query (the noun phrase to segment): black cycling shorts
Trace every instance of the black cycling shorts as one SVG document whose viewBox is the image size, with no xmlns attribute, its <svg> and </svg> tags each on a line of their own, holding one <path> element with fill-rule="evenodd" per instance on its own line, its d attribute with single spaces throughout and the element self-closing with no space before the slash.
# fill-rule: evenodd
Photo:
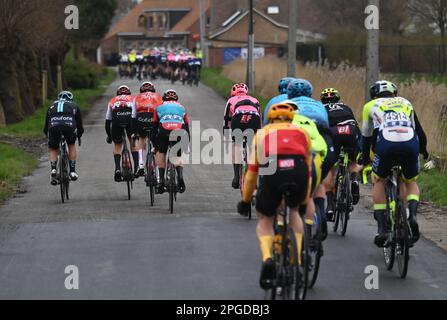
<svg viewBox="0 0 447 320">
<path fill-rule="evenodd" d="M 76 142 L 77 138 L 76 134 L 76 130 L 74 128 L 67 126 L 59 126 L 57 127 L 53 127 L 49 128 L 49 130 L 48 134 L 49 140 L 48 145 L 50 149 L 54 150 L 58 150 L 61 141 L 63 135 L 68 145 L 74 145 Z"/>
<path fill-rule="evenodd" d="M 186 151 L 187 146 L 189 142 L 189 138 L 186 130 L 178 130 L 179 135 L 175 141 L 170 141 L 170 136 L 173 131 L 164 129 L 160 126 L 158 130 L 158 133 L 155 139 L 155 144 L 157 151 L 163 154 L 166 154 L 170 146 L 171 148 L 177 145 L 179 143 L 181 143 L 180 148 L 177 153 L 177 157 L 181 157 L 183 152 Z"/>
<path fill-rule="evenodd" d="M 340 156 L 342 146 L 349 155 L 349 160 L 355 162 L 358 154 L 359 154 L 360 150 L 358 141 L 359 133 L 358 127 L 355 125 L 341 125 L 343 126 L 332 127 L 331 130 L 333 137 L 334 148 L 335 152 L 334 155 L 337 160 Z"/>
<path fill-rule="evenodd" d="M 129 137 L 132 133 L 131 126 L 131 124 L 129 123 L 125 125 L 117 123 L 112 123 L 112 139 L 115 144 L 122 144 L 123 142 L 123 136 L 125 135 Z"/>
<path fill-rule="evenodd" d="M 335 165 L 337 163 L 338 159 L 335 154 L 335 151 L 333 139 L 331 135 L 326 133 L 321 133 L 321 134 L 326 142 L 328 149 L 327 155 L 322 165 L 322 181 L 324 180 Z"/>
<path fill-rule="evenodd" d="M 244 114 L 240 113 L 233 116 L 231 123 L 231 129 L 233 132 L 233 137 L 232 135 L 233 142 L 241 143 L 241 139 L 237 139 L 237 132 L 241 133 L 245 136 L 251 137 L 250 136 L 252 133 L 254 138 L 254 136 L 261 127 L 261 119 L 259 115 L 255 114 Z M 253 139 L 249 139 L 250 141 Z"/>
<path fill-rule="evenodd" d="M 256 197 L 256 210 L 266 216 L 270 217 L 275 216 L 283 198 L 283 193 L 282 189 L 289 184 L 290 198 L 287 198 L 288 206 L 292 208 L 295 208 L 302 204 L 306 199 L 308 193 L 309 175 L 309 168 L 304 158 L 297 156 L 278 156 L 278 167 L 276 173 L 272 175 L 268 175 L 260 176 L 259 184 Z"/>
</svg>

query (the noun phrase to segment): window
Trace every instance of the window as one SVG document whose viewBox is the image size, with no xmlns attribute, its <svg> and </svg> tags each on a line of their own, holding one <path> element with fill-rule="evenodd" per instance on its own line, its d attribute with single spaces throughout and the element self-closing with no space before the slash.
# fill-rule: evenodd
<svg viewBox="0 0 447 320">
<path fill-rule="evenodd" d="M 277 6 L 269 6 L 267 9 L 267 14 L 272 15 L 278 15 L 280 11 L 279 12 L 279 7 Z"/>
<path fill-rule="evenodd" d="M 147 19 L 146 16 L 142 15 L 141 15 L 138 20 L 138 27 L 140 27 L 145 28 L 147 23 Z"/>
<path fill-rule="evenodd" d="M 148 17 L 148 19 L 147 26 L 148 30 L 152 30 L 154 27 L 154 18 L 155 17 L 152 16 Z"/>
<path fill-rule="evenodd" d="M 167 16 L 164 12 L 163 14 L 160 14 L 158 18 L 158 26 L 159 30 L 162 30 L 166 29 L 167 25 Z"/>
</svg>

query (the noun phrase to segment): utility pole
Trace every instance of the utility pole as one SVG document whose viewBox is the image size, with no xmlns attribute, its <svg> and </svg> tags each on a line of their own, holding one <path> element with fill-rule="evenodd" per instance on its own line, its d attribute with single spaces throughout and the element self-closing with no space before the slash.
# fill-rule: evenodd
<svg viewBox="0 0 447 320">
<path fill-rule="evenodd" d="M 254 56 L 254 47 L 255 43 L 254 32 L 254 3 L 253 5 L 254 0 L 249 0 L 249 26 L 248 45 L 247 68 L 247 82 L 248 86 L 253 93 L 255 89 L 255 78 L 254 71 L 255 73 Z"/>
<path fill-rule="evenodd" d="M 289 0 L 289 24 L 288 47 L 288 77 L 296 77 L 296 61 L 297 53 L 296 49 L 297 43 L 296 39 L 297 37 L 296 33 L 297 27 L 297 0 Z"/>
<path fill-rule="evenodd" d="M 200 45 L 203 56 L 202 58 L 202 62 L 204 66 L 208 66 L 207 63 L 208 59 L 207 55 L 207 51 L 205 47 L 205 42 L 206 24 L 205 9 L 205 5 L 204 0 L 199 0 L 200 14 Z"/>
<path fill-rule="evenodd" d="M 379 80 L 379 57 L 380 43 L 379 39 L 380 31 L 379 33 L 380 21 L 380 14 L 379 10 L 380 6 L 380 0 L 368 0 L 368 6 L 365 11 L 365 14 L 369 14 L 368 15 L 365 22 L 365 26 L 367 30 L 367 60 L 366 67 L 367 65 L 366 76 L 366 86 L 365 93 L 366 101 L 371 101 L 370 92 L 370 88 L 375 82 Z"/>
</svg>

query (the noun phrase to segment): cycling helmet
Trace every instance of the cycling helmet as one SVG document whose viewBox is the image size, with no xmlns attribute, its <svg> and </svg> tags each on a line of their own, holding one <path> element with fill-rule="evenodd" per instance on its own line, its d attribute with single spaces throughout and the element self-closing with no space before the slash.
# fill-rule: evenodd
<svg viewBox="0 0 447 320">
<path fill-rule="evenodd" d="M 150 82 L 145 82 L 141 85 L 140 89 L 140 93 L 151 92 L 155 93 L 156 91 L 154 84 Z"/>
<path fill-rule="evenodd" d="M 308 81 L 304 79 L 296 79 L 290 83 L 288 87 L 287 92 L 289 99 L 297 98 L 303 96 L 307 97 L 311 97 L 313 93 L 313 88 L 312 84 Z"/>
<path fill-rule="evenodd" d="M 276 120 L 288 121 L 292 121 L 294 119 L 295 113 L 298 109 L 298 107 L 295 102 L 291 101 L 286 101 L 279 103 L 275 104 L 269 109 L 267 117 L 269 122 Z"/>
<path fill-rule="evenodd" d="M 131 91 L 129 87 L 125 85 L 123 85 L 119 87 L 117 91 L 117 96 L 126 95 L 131 95 Z"/>
<path fill-rule="evenodd" d="M 384 97 L 397 96 L 398 92 L 398 89 L 396 85 L 389 81 L 383 80 L 375 83 L 370 89 L 370 93 L 371 99 L 374 99 Z"/>
<path fill-rule="evenodd" d="M 176 91 L 172 89 L 170 89 L 166 91 L 163 96 L 163 101 L 178 101 L 179 99 L 178 95 Z"/>
<path fill-rule="evenodd" d="M 249 90 L 248 86 L 247 85 L 243 83 L 238 83 L 240 84 L 235 84 L 232 88 L 232 89 L 231 93 L 232 97 L 240 95 L 247 95 Z"/>
<path fill-rule="evenodd" d="M 337 103 L 342 99 L 338 90 L 333 88 L 329 88 L 324 90 L 323 90 L 320 97 L 323 104 L 332 103 Z"/>
<path fill-rule="evenodd" d="M 282 94 L 287 94 L 287 89 L 289 85 L 295 78 L 287 77 L 283 78 L 282 78 L 279 83 L 279 93 Z"/>
<path fill-rule="evenodd" d="M 58 98 L 60 100 L 64 100 L 73 101 L 74 97 L 72 93 L 69 91 L 63 91 L 59 93 Z"/>
</svg>

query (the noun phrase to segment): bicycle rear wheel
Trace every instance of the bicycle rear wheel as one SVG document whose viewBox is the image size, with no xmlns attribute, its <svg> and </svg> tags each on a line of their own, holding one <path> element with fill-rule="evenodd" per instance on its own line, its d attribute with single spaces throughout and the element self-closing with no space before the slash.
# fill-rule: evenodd
<svg viewBox="0 0 447 320">
<path fill-rule="evenodd" d="M 383 255 L 386 267 L 389 272 L 393 269 L 395 261 L 396 244 L 397 243 L 393 240 L 391 244 L 383 249 Z M 387 201 L 386 216 L 387 222 L 391 227 L 394 223 L 391 223 L 391 219 L 392 215 L 391 212 L 392 208 L 390 203 L 391 201 L 389 197 L 387 197 Z"/>
<path fill-rule="evenodd" d="M 400 277 L 403 279 L 405 279 L 407 275 L 409 262 L 409 248 L 410 244 L 409 233 L 409 226 L 406 213 L 403 204 L 399 201 L 398 207 L 396 211 L 397 213 L 396 236 L 396 256 Z"/>
<path fill-rule="evenodd" d="M 351 204 L 350 197 L 351 199 L 350 192 L 351 194 L 350 185 L 350 181 L 349 174 L 348 170 L 345 170 L 345 174 L 343 192 L 343 207 L 344 211 L 342 212 L 340 216 L 341 220 L 341 236 L 345 237 L 347 230 L 347 228 L 350 217 Z"/>
<path fill-rule="evenodd" d="M 322 243 L 322 235 L 321 214 L 318 208 L 316 210 L 316 214 L 314 228 L 315 228 L 314 233 L 313 231 L 314 236 L 308 243 L 309 258 L 308 265 L 308 277 L 309 279 L 308 288 L 313 288 L 315 284 L 318 277 L 319 270 L 321 257 L 323 252 Z"/>
<path fill-rule="evenodd" d="M 335 212 L 335 220 L 333 228 L 333 232 L 337 232 L 340 222 L 340 217 L 341 213 L 340 206 L 342 196 L 341 195 L 343 183 L 342 182 L 343 171 L 342 167 L 338 167 L 337 174 L 335 182 L 335 188 L 336 192 L 335 193 L 335 206 L 334 204 Z"/>
<path fill-rule="evenodd" d="M 58 174 L 59 178 L 60 191 L 62 203 L 65 203 L 66 192 L 65 187 L 65 181 L 64 183 L 65 177 L 65 172 L 64 174 L 65 168 L 65 157 L 61 147 L 60 151 L 59 158 L 59 176 Z"/>
<path fill-rule="evenodd" d="M 123 176 L 123 180 L 126 181 L 127 187 L 127 191 L 128 199 L 130 202 L 131 198 L 131 184 L 133 172 L 132 171 L 132 165 L 130 152 L 126 149 L 125 149 L 122 154 L 122 164 Z"/>
<path fill-rule="evenodd" d="M 155 198 L 155 161 L 154 156 L 151 151 L 150 153 L 149 151 L 148 156 L 146 163 L 146 183 L 149 188 L 150 198 L 150 204 L 152 208 L 154 206 Z"/>
<path fill-rule="evenodd" d="M 169 182 L 168 186 L 169 192 L 169 210 L 171 214 L 174 214 L 174 205 L 175 195 L 176 189 L 175 191 L 176 185 L 176 176 L 175 167 L 171 164 L 169 164 L 169 168 L 168 172 L 169 176 Z"/>
</svg>

